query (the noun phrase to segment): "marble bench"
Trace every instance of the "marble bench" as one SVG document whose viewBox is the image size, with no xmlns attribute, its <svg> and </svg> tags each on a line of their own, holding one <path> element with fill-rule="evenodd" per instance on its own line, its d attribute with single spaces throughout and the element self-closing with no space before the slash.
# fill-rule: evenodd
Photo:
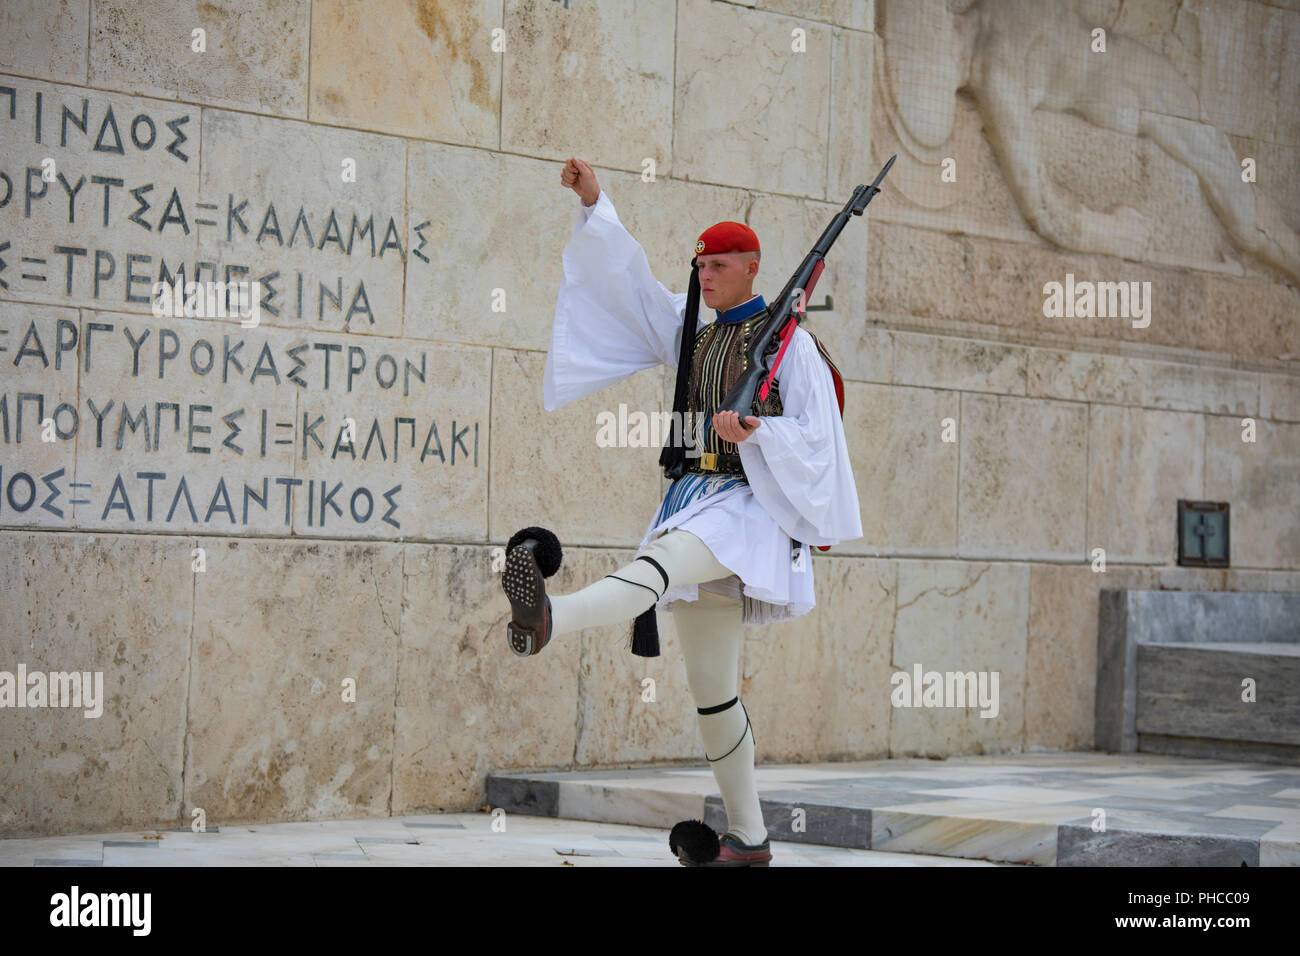
<svg viewBox="0 0 1300 956">
<path fill-rule="evenodd" d="M 1106 589 L 1100 591 L 1095 731 L 1097 749 L 1118 752 L 1136 751 L 1224 759 L 1300 764 L 1300 594 Z M 1244 699 L 1253 689 L 1254 701 Z"/>
</svg>

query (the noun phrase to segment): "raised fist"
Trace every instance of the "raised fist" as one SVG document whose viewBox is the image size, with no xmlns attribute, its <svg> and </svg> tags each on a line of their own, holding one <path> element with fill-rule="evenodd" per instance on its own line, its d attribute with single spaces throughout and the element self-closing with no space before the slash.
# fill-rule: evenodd
<svg viewBox="0 0 1300 956">
<path fill-rule="evenodd" d="M 574 190 L 579 196 L 585 206 L 591 206 L 597 201 L 600 191 L 595 175 L 590 165 L 581 159 L 571 158 L 566 161 L 561 174 L 561 183 L 565 186 Z"/>
</svg>

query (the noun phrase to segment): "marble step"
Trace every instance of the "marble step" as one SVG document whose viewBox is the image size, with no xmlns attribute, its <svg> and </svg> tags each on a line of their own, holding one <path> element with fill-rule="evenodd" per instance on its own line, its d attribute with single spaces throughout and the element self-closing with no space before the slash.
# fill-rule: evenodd
<svg viewBox="0 0 1300 956">
<path fill-rule="evenodd" d="M 865 765 L 760 766 L 756 773 L 768 836 L 785 841 L 1032 865 L 1141 866 L 1209 865 L 1216 866 L 1300 865 L 1300 801 L 1283 801 L 1217 788 L 1219 800 L 1171 788 L 1171 780 L 1139 780 L 1117 790 L 1082 778 L 1074 784 L 1058 775 L 1040 786 L 1022 776 L 1011 780 L 974 765 L 969 781 L 900 779 L 880 764 L 935 762 L 894 760 Z M 642 769 L 489 774 L 486 788 L 490 806 L 515 813 L 670 829 L 680 819 L 702 819 L 720 833 L 725 829 L 725 811 L 709 767 L 671 767 Z M 1264 794 L 1279 787 L 1298 793 L 1291 778 L 1262 776 Z M 1200 791 L 1217 791 L 1213 774 Z M 1183 758 L 1150 756 L 1147 761 L 1175 761 Z M 1104 821 L 1105 831 L 1094 830 L 1094 821 Z M 855 777 L 853 768 L 866 766 L 868 771 Z M 1178 766 L 1209 762 L 1190 760 Z"/>
</svg>

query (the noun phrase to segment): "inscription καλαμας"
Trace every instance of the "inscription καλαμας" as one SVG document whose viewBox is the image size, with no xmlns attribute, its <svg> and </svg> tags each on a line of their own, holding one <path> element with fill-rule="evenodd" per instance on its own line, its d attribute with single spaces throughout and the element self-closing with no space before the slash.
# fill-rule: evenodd
<svg viewBox="0 0 1300 956">
<path fill-rule="evenodd" d="M 401 339 L 404 269 L 428 266 L 429 216 L 409 216 L 405 206 L 404 143 L 399 139 L 0 76 L 0 525 L 195 532 L 432 538 L 481 534 L 485 487 L 488 350 Z M 257 283 L 256 322 L 250 327 L 227 305 L 238 282 Z M 333 173 L 334 162 L 346 159 L 365 172 L 352 183 Z M 192 293 L 158 310 L 158 290 Z"/>
</svg>

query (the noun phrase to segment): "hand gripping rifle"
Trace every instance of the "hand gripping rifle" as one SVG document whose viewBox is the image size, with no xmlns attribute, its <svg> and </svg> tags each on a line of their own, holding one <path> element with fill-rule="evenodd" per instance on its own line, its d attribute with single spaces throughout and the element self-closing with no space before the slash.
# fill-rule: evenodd
<svg viewBox="0 0 1300 956">
<path fill-rule="evenodd" d="M 798 323 L 805 317 L 805 305 L 824 267 L 824 257 L 848 221 L 850 214 L 860 216 L 875 194 L 881 191 L 880 184 L 896 159 L 896 155 L 890 157 L 870 186 L 858 185 L 848 203 L 835 216 L 779 295 L 769 317 L 752 338 L 746 352 L 746 369 L 723 399 L 716 411 L 735 411 L 743 424 L 744 417 L 753 413 L 753 406 L 766 398 L 773 379 Z M 769 369 L 765 367 L 761 359 L 774 352 L 776 356 Z"/>
</svg>

